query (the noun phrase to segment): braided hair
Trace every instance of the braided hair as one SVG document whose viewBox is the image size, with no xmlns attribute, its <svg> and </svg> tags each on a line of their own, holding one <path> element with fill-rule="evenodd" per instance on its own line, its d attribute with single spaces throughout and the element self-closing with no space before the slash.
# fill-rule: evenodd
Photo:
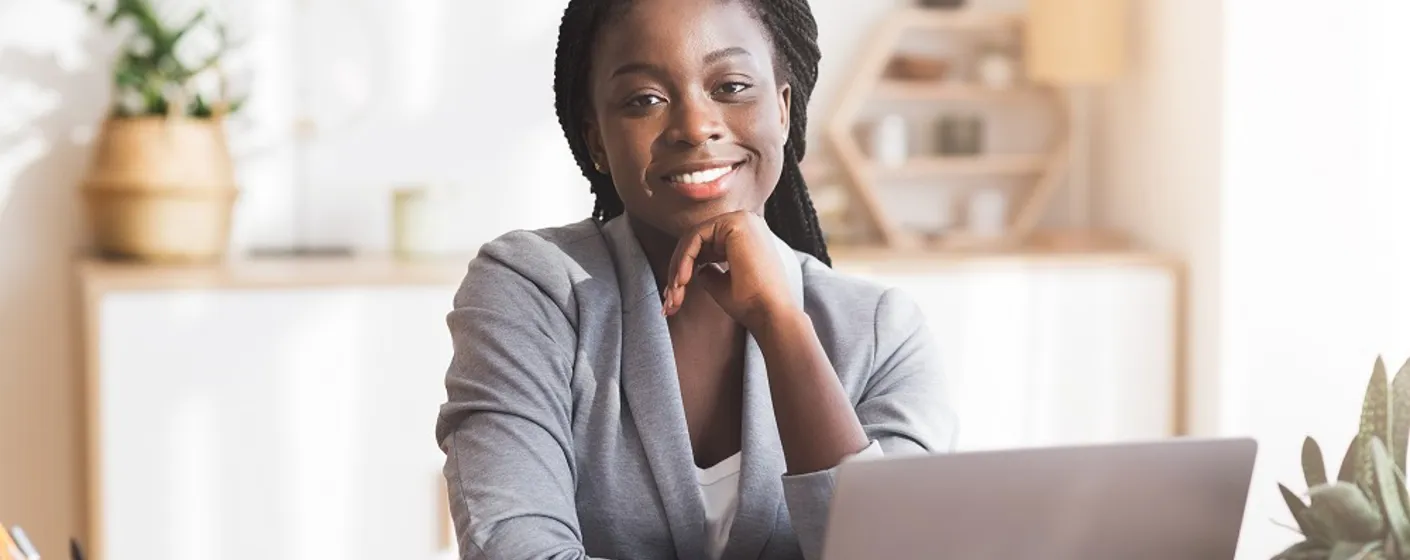
<svg viewBox="0 0 1410 560">
<path fill-rule="evenodd" d="M 794 249 L 811 255 L 830 266 L 831 262 L 820 225 L 800 167 L 806 151 L 807 104 L 818 78 L 818 65 L 821 55 L 817 42 L 818 28 L 807 0 L 737 0 L 747 2 L 754 15 L 768 32 L 775 58 L 774 65 L 780 81 L 790 84 L 791 97 L 788 139 L 785 145 L 783 168 L 779 183 L 765 204 L 765 219 L 772 231 Z M 625 208 L 609 176 L 595 169 L 583 131 L 590 109 L 588 102 L 590 58 L 597 35 L 603 26 L 627 8 L 632 0 L 570 0 L 562 18 L 556 50 L 554 88 L 557 115 L 573 154 L 595 197 L 592 217 L 601 223 L 623 214 Z"/>
</svg>

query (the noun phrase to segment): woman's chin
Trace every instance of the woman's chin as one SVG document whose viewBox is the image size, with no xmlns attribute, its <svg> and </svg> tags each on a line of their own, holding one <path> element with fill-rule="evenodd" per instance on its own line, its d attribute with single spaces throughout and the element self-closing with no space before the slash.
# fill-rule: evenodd
<svg viewBox="0 0 1410 560">
<path fill-rule="evenodd" d="M 763 215 L 763 203 L 754 201 L 741 201 L 734 197 L 724 197 L 706 201 L 672 200 L 667 204 L 660 204 L 668 201 L 659 199 L 652 201 L 642 200 L 648 204 L 637 205 L 629 204 L 626 211 L 635 220 L 672 237 L 679 237 L 722 215 L 744 210 Z"/>
<path fill-rule="evenodd" d="M 762 208 L 747 208 L 741 205 L 729 203 L 723 200 L 710 203 L 702 203 L 674 213 L 669 220 L 676 235 L 680 235 L 723 215 L 744 210 L 750 210 L 762 215 Z"/>
</svg>

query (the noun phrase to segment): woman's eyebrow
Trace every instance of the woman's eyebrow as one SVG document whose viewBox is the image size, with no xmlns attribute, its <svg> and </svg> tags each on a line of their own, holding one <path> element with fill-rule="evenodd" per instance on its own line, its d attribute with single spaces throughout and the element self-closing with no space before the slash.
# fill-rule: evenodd
<svg viewBox="0 0 1410 560">
<path fill-rule="evenodd" d="M 708 54 L 704 57 L 704 61 L 707 65 L 712 64 L 724 59 L 741 56 L 746 57 L 752 57 L 752 54 L 747 50 L 741 47 L 735 46 L 714 51 Z"/>
<path fill-rule="evenodd" d="M 643 62 L 630 62 L 620 66 L 611 74 L 611 78 L 615 78 L 619 76 L 636 73 L 645 74 L 656 76 L 665 75 L 664 69 L 657 65 Z"/>
<path fill-rule="evenodd" d="M 630 62 L 617 67 L 611 75 L 612 79 L 625 74 L 639 73 L 656 76 L 668 74 L 661 66 L 644 62 Z M 706 65 L 713 64 L 725 59 L 736 57 L 753 57 L 747 49 L 736 46 L 716 50 L 706 55 L 703 60 Z"/>
</svg>

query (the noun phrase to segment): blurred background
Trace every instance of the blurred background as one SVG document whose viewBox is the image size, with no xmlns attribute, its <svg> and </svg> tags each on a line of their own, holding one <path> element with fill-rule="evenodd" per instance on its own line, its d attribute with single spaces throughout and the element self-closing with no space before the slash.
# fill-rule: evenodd
<svg viewBox="0 0 1410 560">
<path fill-rule="evenodd" d="M 453 558 L 433 425 L 451 349 L 443 320 L 465 264 L 481 244 L 509 230 L 562 224 L 588 217 L 593 203 L 553 112 L 552 61 L 563 0 L 472 2 L 426 0 L 0 0 L 0 523 L 23 526 L 47 557 L 58 557 L 75 537 L 97 558 Z M 824 55 L 813 104 L 806 172 L 838 268 L 908 290 L 922 304 L 943 352 L 962 420 L 960 447 L 967 450 L 1198 436 L 1254 436 L 1261 445 L 1238 557 L 1267 558 L 1299 539 L 1275 482 L 1304 491 L 1299 457 L 1304 435 L 1317 436 L 1334 468 L 1357 429 L 1362 395 L 1378 355 L 1394 373 L 1410 354 L 1410 75 L 1404 73 L 1410 5 L 1400 0 L 812 0 Z"/>
</svg>

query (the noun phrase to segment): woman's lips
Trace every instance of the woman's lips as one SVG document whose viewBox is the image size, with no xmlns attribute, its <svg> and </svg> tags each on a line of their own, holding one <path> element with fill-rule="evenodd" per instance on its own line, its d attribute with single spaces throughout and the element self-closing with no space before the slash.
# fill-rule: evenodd
<svg viewBox="0 0 1410 560">
<path fill-rule="evenodd" d="M 673 174 L 665 177 L 666 184 L 687 198 L 698 201 L 705 201 L 717 198 L 729 192 L 729 183 L 741 165 L 737 163 L 730 165 L 723 165 L 688 173 Z"/>
</svg>

